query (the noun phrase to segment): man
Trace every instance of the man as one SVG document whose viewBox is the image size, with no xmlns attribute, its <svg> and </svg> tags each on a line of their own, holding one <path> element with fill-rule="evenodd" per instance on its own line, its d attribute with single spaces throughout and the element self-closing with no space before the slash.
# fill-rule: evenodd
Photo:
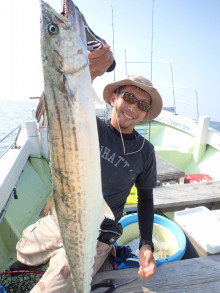
<svg viewBox="0 0 220 293">
<path fill-rule="evenodd" d="M 162 100 L 157 90 L 153 88 L 151 82 L 142 77 L 133 76 L 121 81 L 107 85 L 104 90 L 104 100 L 113 107 L 112 119 L 106 123 L 97 118 L 100 147 L 103 196 L 114 213 L 115 221 L 105 219 L 102 224 L 97 242 L 96 253 L 93 271 L 94 276 L 114 248 L 114 243 L 123 231 L 118 223 L 122 215 L 124 204 L 132 186 L 136 184 L 138 191 L 138 214 L 140 230 L 140 246 L 139 261 L 140 265 L 139 274 L 141 278 L 149 280 L 155 273 L 156 267 L 153 255 L 152 230 L 153 224 L 153 194 L 152 190 L 156 185 L 156 165 L 154 147 L 134 130 L 134 126 L 141 121 L 149 121 L 158 116 L 162 108 Z M 50 260 L 50 264 L 45 274 L 31 292 L 73 292 L 72 281 L 57 221 L 55 217 L 48 215 L 24 230 L 22 239 L 17 243 L 17 257 L 20 262 L 30 265 L 38 265 Z M 92 79 L 103 74 L 112 63 L 113 57 L 108 45 L 97 51 L 89 53 L 90 67 Z M 42 244 L 39 250 L 39 243 Z"/>
<path fill-rule="evenodd" d="M 153 203 L 153 188 L 157 185 L 156 174 L 156 166 L 155 155 L 153 146 L 134 130 L 135 125 L 142 121 L 149 121 L 158 116 L 162 108 L 162 100 L 157 90 L 152 87 L 152 83 L 143 77 L 139 76 L 131 76 L 126 79 L 107 85 L 104 90 L 104 100 L 113 107 L 112 116 L 111 120 L 105 123 L 98 119 L 98 127 L 100 144 L 101 156 L 102 186 L 104 198 L 112 210 L 115 216 L 116 222 L 120 220 L 127 197 L 134 183 L 136 184 L 138 195 L 138 217 L 140 232 L 140 244 L 139 261 L 140 265 L 139 274 L 142 279 L 150 279 L 155 272 L 155 264 L 153 256 L 153 250 L 152 235 L 154 210 Z M 107 220 L 104 220 L 101 226 L 102 231 L 109 231 Z M 99 241 L 104 233 L 100 232 Z"/>
</svg>

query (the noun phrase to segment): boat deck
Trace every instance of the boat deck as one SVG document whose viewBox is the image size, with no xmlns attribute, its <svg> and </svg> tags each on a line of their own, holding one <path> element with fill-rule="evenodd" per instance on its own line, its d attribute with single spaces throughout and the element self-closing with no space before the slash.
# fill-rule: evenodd
<svg viewBox="0 0 220 293">
<path fill-rule="evenodd" d="M 180 182 L 184 182 L 185 173 L 165 160 L 156 155 L 157 173 L 157 179 L 161 185 L 165 182 L 171 182 L 169 181 L 180 183 Z"/>
<path fill-rule="evenodd" d="M 129 269 L 118 271 L 99 272 L 94 280 L 96 283 L 108 278 L 111 279 L 127 279 L 137 277 L 137 280 L 122 287 L 118 287 L 116 292 L 137 293 L 145 292 L 170 293 L 205 292 L 220 292 L 220 254 L 203 257 L 186 259 L 174 262 L 165 263 L 158 267 L 156 274 L 150 281 L 144 281 L 139 278 L 137 274 L 137 269 Z M 175 211 L 202 205 L 212 209 L 220 208 L 220 181 L 213 181 L 213 182 L 189 184 L 173 184 L 165 186 L 160 186 L 154 189 L 154 199 L 155 209 L 160 209 L 163 211 Z M 137 207 L 136 205 L 126 205 L 125 211 L 136 211 Z M 99 293 L 104 292 L 100 290 Z"/>
<path fill-rule="evenodd" d="M 203 292 L 205 293 L 210 292 L 215 293 L 220 292 L 220 254 L 212 255 L 212 256 L 182 260 L 181 261 L 165 263 L 158 267 L 155 276 L 149 281 L 140 279 L 137 273 L 137 269 L 127 269 L 123 270 L 99 272 L 94 279 L 94 283 L 99 283 L 107 279 L 112 279 L 116 282 L 124 279 L 137 278 L 134 282 L 117 288 L 115 292 L 120 293 L 141 293 L 145 292 L 160 293 L 184 293 Z M 100 288 L 93 291 L 95 293 L 100 293 L 105 292 L 106 288 L 103 290 Z"/>
<path fill-rule="evenodd" d="M 165 186 L 159 186 L 154 189 L 154 203 L 155 209 L 161 209 L 164 211 L 174 211 L 181 210 L 186 208 L 190 208 L 201 205 L 206 206 L 211 209 L 217 209 L 220 205 L 220 181 L 213 181 L 211 182 L 206 182 L 187 184 L 172 184 Z M 125 205 L 125 211 L 137 211 L 137 204 Z"/>
</svg>

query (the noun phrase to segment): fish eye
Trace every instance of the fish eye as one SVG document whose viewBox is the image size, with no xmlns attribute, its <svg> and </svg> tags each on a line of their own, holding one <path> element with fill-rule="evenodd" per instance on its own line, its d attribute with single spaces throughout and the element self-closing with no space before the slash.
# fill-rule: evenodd
<svg viewBox="0 0 220 293">
<path fill-rule="evenodd" d="M 48 30 L 49 34 L 53 35 L 54 34 L 58 34 L 59 30 L 59 27 L 55 24 L 53 23 L 48 26 Z"/>
</svg>

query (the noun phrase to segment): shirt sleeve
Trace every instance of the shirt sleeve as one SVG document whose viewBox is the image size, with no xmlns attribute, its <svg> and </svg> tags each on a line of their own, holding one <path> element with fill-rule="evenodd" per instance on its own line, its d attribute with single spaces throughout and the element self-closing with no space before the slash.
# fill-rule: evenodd
<svg viewBox="0 0 220 293">
<path fill-rule="evenodd" d="M 152 249 L 154 251 L 154 247 L 152 239 L 153 230 L 154 214 L 153 193 L 153 189 L 138 189 L 138 218 L 140 234 L 140 244 L 147 244 L 151 245 Z"/>
<path fill-rule="evenodd" d="M 145 168 L 137 177 L 135 185 L 136 185 L 137 189 L 151 189 L 157 186 L 157 173 L 156 160 L 155 153 L 154 149 L 153 149 L 148 157 L 148 160 Z"/>
<path fill-rule="evenodd" d="M 103 124 L 103 122 L 100 118 L 96 116 L 97 126 L 99 136 L 100 135 L 104 134 L 103 133 L 103 127 L 104 129 Z"/>
</svg>

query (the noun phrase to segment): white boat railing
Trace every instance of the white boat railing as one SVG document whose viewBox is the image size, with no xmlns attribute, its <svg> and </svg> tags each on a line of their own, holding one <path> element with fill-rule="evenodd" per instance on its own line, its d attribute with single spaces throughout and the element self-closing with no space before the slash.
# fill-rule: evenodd
<svg viewBox="0 0 220 293">
<path fill-rule="evenodd" d="M 125 70 L 126 76 L 128 75 L 127 64 L 139 64 L 137 65 L 144 64 L 150 64 L 151 66 L 151 81 L 153 80 L 152 78 L 152 66 L 155 65 L 162 65 L 169 66 L 170 76 L 170 82 L 169 84 L 163 83 L 156 83 L 153 81 L 153 85 L 160 91 L 160 87 L 164 87 L 171 88 L 172 92 L 172 97 L 170 95 L 165 99 L 166 95 L 162 94 L 163 100 L 165 101 L 166 99 L 169 104 L 164 108 L 170 108 L 170 99 L 172 98 L 172 101 L 171 106 L 173 110 L 173 113 L 177 114 L 181 114 L 185 116 L 186 116 L 190 113 L 186 112 L 186 113 L 179 112 L 177 108 L 179 108 L 180 100 L 177 96 L 176 91 L 177 89 L 181 89 L 185 91 L 191 91 L 193 94 L 192 101 L 191 99 L 190 102 L 195 100 L 195 109 L 192 110 L 196 112 L 192 114 L 194 115 L 192 116 L 196 115 L 196 117 L 190 117 L 197 120 L 197 122 L 199 118 L 199 114 L 198 95 L 196 89 L 183 86 L 176 85 L 174 84 L 174 80 L 173 67 L 171 62 L 167 61 L 127 61 L 126 52 L 126 48 L 125 50 Z M 184 102 L 184 100 L 181 94 L 181 101 Z M 194 102 L 189 104 L 194 108 L 193 104 L 194 104 Z"/>
<path fill-rule="evenodd" d="M 0 160 L 8 150 L 14 147 L 16 148 L 18 146 L 16 145 L 17 139 L 21 130 L 21 125 L 18 125 L 17 127 L 12 130 L 7 134 L 4 137 L 0 138 L 0 143 L 4 141 L 7 138 L 18 129 L 18 132 L 14 141 L 8 146 L 7 147 L 3 152 L 4 153 L 0 154 Z"/>
<path fill-rule="evenodd" d="M 0 214 L 2 213 L 16 185 L 22 171 L 30 155 L 37 156 L 41 157 L 41 152 L 38 131 L 36 121 L 25 121 L 25 128 L 20 134 L 18 140 L 19 147 L 9 149 L 0 159 Z M 17 137 L 15 141 L 16 143 Z"/>
</svg>

